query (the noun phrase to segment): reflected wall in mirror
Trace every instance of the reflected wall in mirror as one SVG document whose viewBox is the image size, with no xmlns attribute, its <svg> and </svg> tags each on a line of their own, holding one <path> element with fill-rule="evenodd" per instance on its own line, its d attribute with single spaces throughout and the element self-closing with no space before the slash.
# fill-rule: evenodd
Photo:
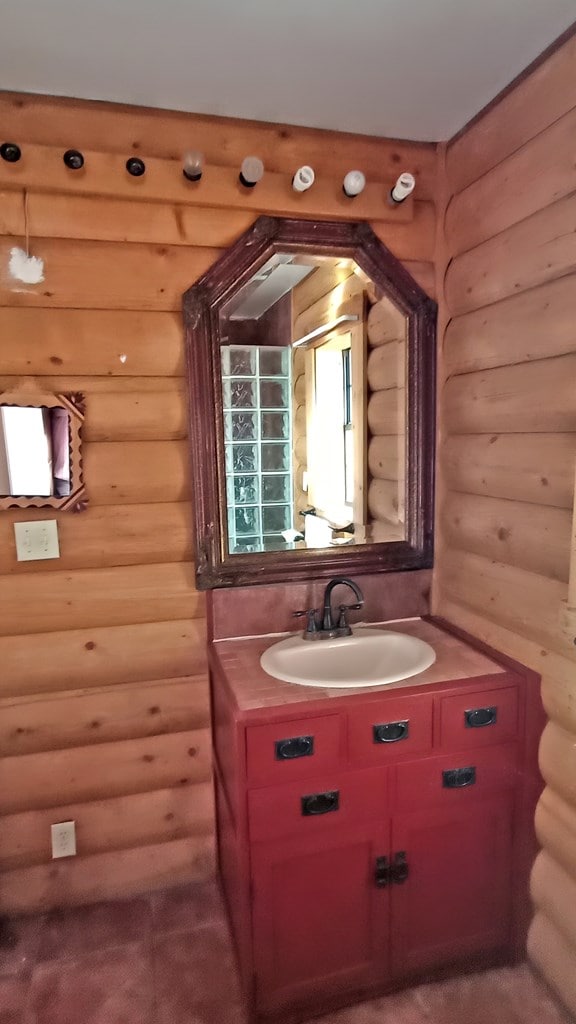
<svg viewBox="0 0 576 1024">
<path fill-rule="evenodd" d="M 220 332 L 228 541 L 228 553 L 331 547 L 405 539 L 404 500 L 405 481 L 407 317 L 387 298 L 377 298 L 377 288 L 352 259 L 276 252 L 220 311 Z"/>
<path fill-rule="evenodd" d="M 300 222 L 263 218 L 185 296 L 196 517 L 198 585 L 203 588 L 257 580 L 268 581 L 347 570 L 426 567 L 431 564 L 435 306 L 366 225 Z"/>
<path fill-rule="evenodd" d="M 13 391 L 0 394 L 0 509 L 35 507 L 47 507 L 80 511 L 86 506 L 86 498 L 82 476 L 81 430 L 84 417 L 84 396 L 78 393 L 69 395 L 42 393 L 33 380 L 25 380 Z"/>
</svg>

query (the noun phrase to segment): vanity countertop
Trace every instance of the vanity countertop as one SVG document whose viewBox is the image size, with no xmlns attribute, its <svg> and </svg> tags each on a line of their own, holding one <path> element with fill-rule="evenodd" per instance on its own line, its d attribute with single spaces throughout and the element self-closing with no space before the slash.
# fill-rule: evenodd
<svg viewBox="0 0 576 1024">
<path fill-rule="evenodd" d="M 260 658 L 264 650 L 284 637 L 266 636 L 215 641 L 212 646 L 212 656 L 225 676 L 232 691 L 239 710 L 246 712 L 307 702 L 314 702 L 358 695 L 374 694 L 395 689 L 447 682 L 457 679 L 469 679 L 506 672 L 504 666 L 433 623 L 419 618 L 378 624 L 371 623 L 366 626 L 403 633 L 422 639 L 431 645 L 436 653 L 436 662 L 418 675 L 379 687 L 371 687 L 345 689 L 309 687 L 281 681 L 269 675 L 260 667 Z"/>
</svg>

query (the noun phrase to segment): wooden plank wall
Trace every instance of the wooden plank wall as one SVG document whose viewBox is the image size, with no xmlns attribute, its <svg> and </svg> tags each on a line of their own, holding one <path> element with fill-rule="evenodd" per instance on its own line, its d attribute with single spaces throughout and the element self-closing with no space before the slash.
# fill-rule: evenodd
<svg viewBox="0 0 576 1024">
<path fill-rule="evenodd" d="M 443 291 L 441 306 L 447 325 L 443 336 L 438 517 L 438 543 L 433 606 L 435 612 L 538 670 L 543 675 L 543 699 L 548 718 L 539 757 L 546 787 L 537 811 L 537 833 L 543 849 L 535 865 L 532 889 L 537 912 L 530 931 L 529 954 L 572 1011 L 576 1012 L 576 683 L 575 630 L 566 628 L 576 445 L 576 185 L 574 138 L 576 126 L 576 38 L 571 39 L 448 147 L 446 155 L 447 205 L 442 245 L 446 256 L 439 277 Z"/>
<path fill-rule="evenodd" d="M 310 162 L 331 187 L 317 193 L 320 214 L 337 216 L 343 205 L 339 180 L 351 166 L 361 166 L 374 185 L 368 201 L 382 200 L 384 220 L 374 219 L 375 230 L 426 287 L 434 288 L 436 152 L 433 146 L 46 98 L 0 95 L 1 134 L 23 146 L 21 178 L 11 178 L 8 164 L 0 168 L 0 389 L 10 388 L 22 374 L 39 377 L 44 388 L 87 392 L 85 474 L 90 503 L 87 513 L 58 515 L 61 555 L 58 561 L 16 563 L 13 522 L 47 517 L 45 512 L 3 512 L 0 521 L 0 911 L 15 912 L 104 898 L 207 875 L 213 870 L 213 831 L 204 600 L 194 587 L 180 300 L 182 292 L 263 212 L 275 213 L 291 202 L 290 179 L 298 165 Z M 39 286 L 19 286 L 7 276 L 7 253 L 24 239 L 23 185 L 27 185 L 31 251 L 45 259 L 46 282 Z M 202 150 L 217 173 L 192 191 L 193 205 L 171 195 L 181 184 L 179 155 L 190 144 Z M 244 155 L 258 153 L 277 178 L 243 205 L 235 173 Z M 412 220 L 405 211 L 396 221 L 385 203 L 385 186 L 404 168 L 415 171 L 418 183 Z M 78 177 L 52 158 L 45 176 L 39 171 L 37 146 L 78 149 L 101 156 Z M 49 823 L 72 818 L 77 822 L 78 857 L 51 863 Z M 163 170 L 148 199 L 122 168 L 125 158 L 135 153 Z M 161 190 L 169 171 L 175 177 L 165 200 Z M 326 204 L 327 190 L 339 198 Z M 205 193 L 214 205 L 201 205 Z"/>
</svg>

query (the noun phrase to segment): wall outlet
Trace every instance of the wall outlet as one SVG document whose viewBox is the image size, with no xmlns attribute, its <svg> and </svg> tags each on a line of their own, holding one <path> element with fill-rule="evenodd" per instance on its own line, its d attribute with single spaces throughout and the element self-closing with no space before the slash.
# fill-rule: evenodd
<svg viewBox="0 0 576 1024">
<path fill-rule="evenodd" d="M 23 522 L 13 524 L 16 543 L 17 561 L 60 558 L 57 524 L 57 520 L 45 520 L 47 521 Z"/>
<path fill-rule="evenodd" d="M 76 844 L 75 821 L 68 821 L 51 825 L 52 859 L 72 856 L 76 856 Z"/>
</svg>

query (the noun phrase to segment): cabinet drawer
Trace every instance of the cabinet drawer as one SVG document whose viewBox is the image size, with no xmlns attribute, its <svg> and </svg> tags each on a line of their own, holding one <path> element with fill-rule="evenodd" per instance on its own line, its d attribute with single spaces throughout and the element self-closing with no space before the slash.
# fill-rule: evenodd
<svg viewBox="0 0 576 1024">
<path fill-rule="evenodd" d="M 518 692 L 515 686 L 505 688 L 450 696 L 439 699 L 439 719 L 440 745 L 445 749 L 450 747 L 458 750 L 502 743 L 515 738 L 518 731 Z"/>
<path fill-rule="evenodd" d="M 283 836 L 290 836 L 300 838 L 312 837 L 341 828 L 345 834 L 350 825 L 361 821 L 382 820 L 387 814 L 388 773 L 381 769 L 367 769 L 359 772 L 345 774 L 341 772 L 327 773 L 300 782 L 251 791 L 248 795 L 248 806 L 250 835 L 251 841 L 261 841 Z"/>
<path fill-rule="evenodd" d="M 247 731 L 247 773 L 250 782 L 263 785 L 281 783 L 313 775 L 325 768 L 337 767 L 341 756 L 342 740 L 342 720 L 340 715 L 324 716 L 251 727 Z"/>
<path fill-rule="evenodd" d="M 517 776 L 517 762 L 518 756 L 516 744 L 489 750 L 476 750 L 441 756 L 399 766 L 396 770 L 396 806 L 399 810 L 428 807 L 432 803 L 442 805 L 456 801 L 465 801 L 514 786 Z"/>
<path fill-rule="evenodd" d="M 349 714 L 349 758 L 352 763 L 361 762 L 375 764 L 389 763 L 408 756 L 428 752 L 432 746 L 432 699 L 419 696 L 415 698 L 394 698 L 371 702 Z"/>
</svg>

